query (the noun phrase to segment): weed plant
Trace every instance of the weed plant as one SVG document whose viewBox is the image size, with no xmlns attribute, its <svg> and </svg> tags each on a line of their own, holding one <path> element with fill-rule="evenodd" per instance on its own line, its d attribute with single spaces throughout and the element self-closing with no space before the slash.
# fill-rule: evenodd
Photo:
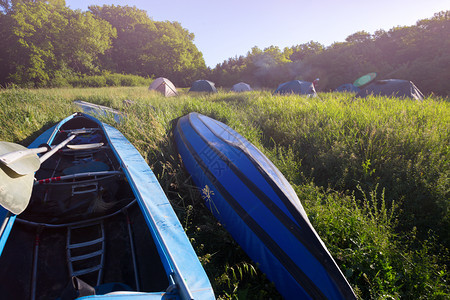
<svg viewBox="0 0 450 300">
<path fill-rule="evenodd" d="M 357 294 L 362 299 L 448 299 L 450 295 L 448 282 L 449 210 L 449 180 L 450 104 L 444 99 L 428 98 L 421 102 L 384 97 L 355 98 L 350 94 L 328 93 L 315 98 L 296 96 L 273 96 L 264 90 L 245 93 L 190 94 L 182 90 L 177 98 L 166 98 L 148 91 L 146 87 L 114 87 L 90 89 L 54 89 L 24 90 L 16 89 L 0 90 L 0 140 L 27 145 L 43 131 L 69 114 L 78 110 L 72 101 L 81 100 L 111 107 L 121 111 L 126 118 L 117 125 L 112 117 L 101 119 L 119 129 L 137 148 L 155 172 L 201 261 L 219 299 L 280 299 L 277 291 L 207 209 L 183 167 L 174 144 L 171 130 L 176 119 L 192 111 L 202 113 L 225 123 L 240 133 L 267 155 L 293 185 L 312 223 Z"/>
</svg>

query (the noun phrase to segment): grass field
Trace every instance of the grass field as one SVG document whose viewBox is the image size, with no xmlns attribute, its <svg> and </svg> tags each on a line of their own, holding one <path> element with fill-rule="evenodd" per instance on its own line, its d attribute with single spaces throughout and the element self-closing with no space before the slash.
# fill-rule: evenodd
<svg viewBox="0 0 450 300">
<path fill-rule="evenodd" d="M 118 109 L 126 115 L 123 122 L 115 124 L 112 117 L 102 119 L 117 128 L 133 143 L 153 169 L 170 200 L 208 275 L 218 299 L 280 299 L 276 290 L 203 205 L 201 197 L 190 181 L 181 164 L 172 140 L 171 127 L 174 120 L 192 111 L 202 113 L 225 123 L 240 133 L 267 155 L 293 185 L 312 223 L 361 299 L 448 299 L 450 295 L 448 268 L 449 264 L 450 226 L 449 198 L 450 176 L 450 101 L 430 97 L 421 102 L 378 97 L 355 99 L 352 94 L 324 93 L 315 98 L 296 96 L 272 96 L 270 92 L 258 91 L 247 93 L 190 94 L 183 90 L 177 98 L 165 98 L 142 87 L 75 89 L 0 90 L 0 140 L 27 145 L 50 126 L 78 109 L 72 102 L 82 100 Z M 123 100 L 130 100 L 131 105 L 125 105 Z"/>
</svg>

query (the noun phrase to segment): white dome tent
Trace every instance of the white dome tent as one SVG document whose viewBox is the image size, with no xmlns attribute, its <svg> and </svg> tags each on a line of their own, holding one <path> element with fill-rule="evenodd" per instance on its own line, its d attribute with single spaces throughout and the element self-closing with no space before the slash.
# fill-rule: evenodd
<svg viewBox="0 0 450 300">
<path fill-rule="evenodd" d="M 165 78 L 161 77 L 159 77 L 152 82 L 149 88 L 149 90 L 154 90 L 159 92 L 162 93 L 165 97 L 169 97 L 178 95 L 177 91 L 175 87 L 171 81 Z"/>
<path fill-rule="evenodd" d="M 252 89 L 249 84 L 242 82 L 241 82 L 234 85 L 233 86 L 231 90 L 231 91 L 236 92 L 241 92 L 252 91 Z"/>
</svg>

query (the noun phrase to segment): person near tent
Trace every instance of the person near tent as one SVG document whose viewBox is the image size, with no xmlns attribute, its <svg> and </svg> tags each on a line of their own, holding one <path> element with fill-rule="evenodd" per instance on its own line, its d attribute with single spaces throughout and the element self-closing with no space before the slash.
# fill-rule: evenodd
<svg viewBox="0 0 450 300">
<path fill-rule="evenodd" d="M 317 78 L 313 81 L 313 85 L 315 89 L 316 89 L 320 79 L 318 78 Z"/>
</svg>

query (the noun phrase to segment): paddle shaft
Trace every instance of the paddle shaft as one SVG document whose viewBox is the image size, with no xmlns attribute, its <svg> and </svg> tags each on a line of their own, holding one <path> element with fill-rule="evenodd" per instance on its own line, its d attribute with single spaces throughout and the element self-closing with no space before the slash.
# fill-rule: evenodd
<svg viewBox="0 0 450 300">
<path fill-rule="evenodd" d="M 27 149 L 9 152 L 0 156 L 0 162 L 7 166 L 18 160 L 28 156 L 48 151 L 50 149 L 47 147 L 38 147 L 40 148 Z M 48 152 L 43 155 L 39 158 L 41 164 L 43 162 L 61 148 L 63 147 L 73 139 L 76 137 L 76 133 L 72 134 L 65 140 L 61 143 L 55 146 Z"/>
<path fill-rule="evenodd" d="M 1 155 L 0 166 L 0 206 L 17 215 L 21 213 L 25 210 L 29 203 L 32 191 L 33 185 L 34 172 L 39 169 L 40 165 L 48 158 L 75 138 L 77 134 L 90 133 L 94 130 L 86 128 L 71 130 L 66 139 L 62 142 L 49 150 L 49 146 L 32 149 L 27 149 L 20 145 L 6 142 L 4 143 L 0 142 L 1 153 L 8 152 Z M 36 153 L 47 152 L 39 158 Z"/>
<path fill-rule="evenodd" d="M 41 164 L 57 151 L 63 147 L 72 140 L 76 137 L 76 134 L 72 134 L 65 140 L 59 144 L 52 148 L 53 149 L 49 151 L 43 155 L 39 158 Z"/>
</svg>

